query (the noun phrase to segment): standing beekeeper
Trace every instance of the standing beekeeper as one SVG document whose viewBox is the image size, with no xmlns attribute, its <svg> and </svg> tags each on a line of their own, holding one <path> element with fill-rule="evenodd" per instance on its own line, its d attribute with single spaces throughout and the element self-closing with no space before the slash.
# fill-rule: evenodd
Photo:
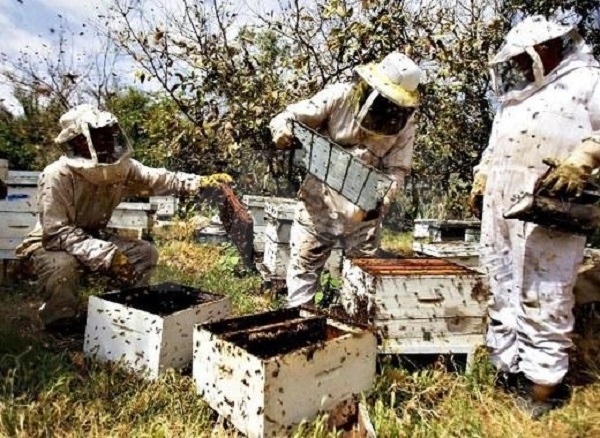
<svg viewBox="0 0 600 438">
<path fill-rule="evenodd" d="M 146 285 L 158 258 L 158 251 L 147 241 L 123 238 L 107 232 L 106 227 L 117 205 L 127 196 L 144 195 L 193 194 L 198 190 L 217 181 L 230 182 L 230 177 L 222 173 L 207 177 L 146 167 L 132 158 L 132 149 L 113 114 L 99 110 L 85 103 L 70 110 L 59 119 L 62 130 L 55 140 L 64 153 L 58 160 L 46 167 L 40 176 L 38 186 L 38 223 L 28 238 L 17 250 L 19 257 L 30 257 L 36 274 L 38 290 L 45 300 L 39 312 L 43 324 L 48 330 L 67 328 L 76 317 L 79 309 L 78 286 L 81 271 L 104 273 L 119 281 L 123 286 Z"/>
<path fill-rule="evenodd" d="M 600 69 L 589 48 L 574 28 L 549 21 L 539 16 L 525 18 L 508 33 L 504 45 L 491 63 L 498 79 L 506 79 L 503 90 L 499 94 L 500 106 L 495 118 L 489 144 L 475 173 L 471 202 L 472 207 L 483 196 L 481 265 L 487 270 L 491 287 L 490 324 L 487 339 L 492 361 L 504 379 L 514 381 L 518 375 L 525 375 L 530 389 L 521 404 L 534 418 L 555 406 L 559 385 L 567 372 L 574 319 L 572 311 L 574 304 L 573 286 L 582 260 L 585 241 L 584 237 L 551 230 L 531 223 L 503 219 L 503 215 L 520 195 L 542 189 L 562 198 L 578 195 L 591 172 L 600 163 Z M 542 161 L 547 158 L 558 159 L 559 165 L 544 178 L 547 167 Z M 511 67 L 513 76 L 518 72 L 523 80 L 510 87 Z"/>
<path fill-rule="evenodd" d="M 293 140 L 291 121 L 296 120 L 325 135 L 355 156 L 389 176 L 393 181 L 392 187 L 376 210 L 365 211 L 313 176 L 307 176 L 299 191 L 299 202 L 291 232 L 291 253 L 287 273 L 288 307 L 312 303 L 321 273 L 336 241 L 340 241 L 347 256 L 355 257 L 374 255 L 379 246 L 381 223 L 390 203 L 399 189 L 403 187 L 404 179 L 411 166 L 415 133 L 414 113 L 419 103 L 418 87 L 421 73 L 419 67 L 405 55 L 395 52 L 387 55 L 381 62 L 356 67 L 354 82 L 330 85 L 309 99 L 290 105 L 272 120 L 270 125 L 276 147 L 282 149 L 290 148 Z"/>
</svg>

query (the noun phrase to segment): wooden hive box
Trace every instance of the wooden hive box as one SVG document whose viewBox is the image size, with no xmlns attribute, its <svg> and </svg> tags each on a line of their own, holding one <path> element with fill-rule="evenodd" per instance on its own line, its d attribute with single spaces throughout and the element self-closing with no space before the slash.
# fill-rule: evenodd
<svg viewBox="0 0 600 438">
<path fill-rule="evenodd" d="M 181 369 L 191 364 L 193 354 L 193 328 L 195 324 L 218 320 L 230 315 L 230 299 L 224 296 L 205 293 L 193 288 L 173 283 L 165 283 L 151 286 L 124 289 L 89 298 L 87 319 L 83 349 L 85 354 L 103 361 L 117 362 L 125 368 L 153 380 L 169 368 Z"/>
<path fill-rule="evenodd" d="M 153 228 L 154 222 L 154 214 L 156 210 L 156 204 L 141 202 L 122 202 L 116 207 L 106 227 L 121 233 L 126 230 L 131 232 L 131 237 L 140 239 L 145 235 L 150 234 Z"/>
<path fill-rule="evenodd" d="M 266 237 L 265 242 L 265 249 L 263 261 L 264 266 L 274 278 L 285 278 L 287 271 L 291 252 L 289 243 L 276 242 Z M 341 277 L 342 273 L 342 268 L 343 252 L 342 248 L 334 247 L 325 265 L 324 270 L 329 271 L 332 276 L 337 277 Z"/>
<path fill-rule="evenodd" d="M 4 260 L 16 259 L 15 250 L 22 242 L 27 235 L 32 231 L 37 221 L 37 184 L 40 172 L 9 170 L 7 184 L 7 198 L 0 201 L 0 213 L 3 219 L 0 225 L 0 257 Z"/>
<path fill-rule="evenodd" d="M 418 259 L 345 259 L 343 273 L 342 302 L 346 311 L 359 321 L 372 325 L 376 330 L 380 343 L 379 349 L 381 353 L 402 354 L 442 354 L 446 353 L 467 354 L 467 361 L 471 362 L 473 350 L 484 342 L 487 313 L 487 289 L 483 274 L 441 259 Z"/>
<path fill-rule="evenodd" d="M 290 247 L 291 229 L 295 213 L 296 203 L 284 202 L 267 202 L 265 209 L 267 219 L 264 233 L 265 239 L 265 247 L 263 259 L 263 263 L 266 269 L 276 278 L 285 278 L 290 257 Z M 339 247 L 334 247 L 324 269 L 328 271 L 335 277 L 341 277 L 343 250 Z"/>
<path fill-rule="evenodd" d="M 150 196 L 149 199 L 150 204 L 154 205 L 155 214 L 157 219 L 167 220 L 173 217 L 177 211 L 178 201 L 177 197 L 170 195 L 164 196 Z"/>
<path fill-rule="evenodd" d="M 432 242 L 465 241 L 466 242 L 479 242 L 481 224 L 479 220 L 449 220 L 427 219 L 415 219 L 413 235 L 415 241 Z"/>
<path fill-rule="evenodd" d="M 451 241 L 447 242 L 424 242 L 414 241 L 412 246 L 413 252 L 427 256 L 443 259 L 456 264 L 474 269 L 479 268 L 479 252 L 480 246 L 478 242 Z"/>
<path fill-rule="evenodd" d="M 369 390 L 375 377 L 376 342 L 374 334 L 368 330 L 303 310 L 295 308 L 224 320 L 216 323 L 197 326 L 194 332 L 194 350 L 193 375 L 199 395 L 215 410 L 230 421 L 239 431 L 250 437 L 290 437 L 294 429 L 304 420 L 311 421 L 320 413 L 329 411 Z"/>
<path fill-rule="evenodd" d="M 254 240 L 254 250 L 259 253 L 264 253 L 265 237 L 265 230 L 267 223 L 267 213 L 265 211 L 267 204 L 285 204 L 296 205 L 297 201 L 293 198 L 271 197 L 262 196 L 244 195 L 242 198 L 242 202 L 246 207 L 253 220 Z"/>
</svg>

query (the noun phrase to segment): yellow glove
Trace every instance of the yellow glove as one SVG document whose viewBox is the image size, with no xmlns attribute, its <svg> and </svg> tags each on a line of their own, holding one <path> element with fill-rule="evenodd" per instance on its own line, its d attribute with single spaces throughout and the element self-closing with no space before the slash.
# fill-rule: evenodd
<svg viewBox="0 0 600 438">
<path fill-rule="evenodd" d="M 472 185 L 472 189 L 468 200 L 468 204 L 469 210 L 474 217 L 481 218 L 482 209 L 483 205 L 483 197 L 485 189 L 487 182 L 487 176 L 481 173 L 475 174 L 474 180 Z"/>
<path fill-rule="evenodd" d="M 566 160 L 562 163 L 555 159 L 548 158 L 543 161 L 552 167 L 550 171 L 540 178 L 536 184 L 536 190 L 545 191 L 554 196 L 577 197 L 581 195 L 592 171 L 592 166 L 584 162 L 580 163 L 572 162 Z"/>
<path fill-rule="evenodd" d="M 118 280 L 127 285 L 134 285 L 137 281 L 137 274 L 134 267 L 130 262 L 126 255 L 119 250 L 117 250 L 114 255 L 111 262 L 110 271 L 116 276 Z"/>
<path fill-rule="evenodd" d="M 358 209 L 357 211 L 353 213 L 352 218 L 354 222 L 360 222 L 364 221 L 367 215 L 367 211 L 366 211 L 362 209 Z"/>
<path fill-rule="evenodd" d="M 211 187 L 217 187 L 223 184 L 231 184 L 233 180 L 231 176 L 225 173 L 217 173 L 206 177 L 202 177 L 199 186 L 200 189 Z"/>
</svg>

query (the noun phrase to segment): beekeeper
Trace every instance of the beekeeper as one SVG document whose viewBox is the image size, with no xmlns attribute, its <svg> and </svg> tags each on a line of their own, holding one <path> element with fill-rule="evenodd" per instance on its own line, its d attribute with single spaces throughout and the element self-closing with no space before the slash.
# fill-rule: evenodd
<svg viewBox="0 0 600 438">
<path fill-rule="evenodd" d="M 307 176 L 299 191 L 299 202 L 292 228 L 290 244 L 291 251 L 287 274 L 288 308 L 312 302 L 324 266 L 336 241 L 340 241 L 347 256 L 353 257 L 374 255 L 379 246 L 381 222 L 398 190 L 403 187 L 404 179 L 411 167 L 415 129 L 414 113 L 419 103 L 418 87 L 420 79 L 420 68 L 405 55 L 395 52 L 388 55 L 380 62 L 356 67 L 354 82 L 330 85 L 309 99 L 290 105 L 270 122 L 273 139 L 278 149 L 290 148 L 293 139 L 291 121 L 296 120 L 325 135 L 355 156 L 389 176 L 394 184 L 376 210 L 364 211 L 312 175 Z"/>
<path fill-rule="evenodd" d="M 573 287 L 586 243 L 583 237 L 551 230 L 531 223 L 503 219 L 503 214 L 520 195 L 543 188 L 558 196 L 567 197 L 579 193 L 591 171 L 600 163 L 600 68 L 591 51 L 574 28 L 549 21 L 539 16 L 525 18 L 508 33 L 504 45 L 491 62 L 498 85 L 500 106 L 495 118 L 488 146 L 475 173 L 471 202 L 473 207 L 483 195 L 482 243 L 481 264 L 488 272 L 491 290 L 490 323 L 487 340 L 492 362 L 505 378 L 512 379 L 522 373 L 531 385 L 531 390 L 523 405 L 535 418 L 553 407 L 553 399 L 568 369 L 574 306 Z M 545 178 L 541 177 L 549 169 L 542 161 L 548 157 L 560 160 L 560 165 Z"/>
<path fill-rule="evenodd" d="M 28 238 L 17 250 L 19 257 L 30 257 L 37 277 L 37 287 L 45 301 L 39 312 L 42 321 L 47 329 L 59 328 L 70 325 L 78 313 L 78 282 L 82 271 L 103 273 L 119 281 L 123 286 L 146 285 L 158 258 L 157 249 L 147 241 L 123 238 L 107 232 L 106 227 L 116 207 L 125 197 L 139 195 L 193 194 L 199 189 L 216 181 L 230 182 L 230 176 L 222 174 L 205 177 L 147 167 L 132 158 L 132 148 L 120 128 L 114 115 L 86 104 L 73 108 L 60 118 L 61 132 L 55 140 L 64 153 L 58 160 L 46 167 L 40 176 L 38 187 L 39 222 Z"/>
</svg>

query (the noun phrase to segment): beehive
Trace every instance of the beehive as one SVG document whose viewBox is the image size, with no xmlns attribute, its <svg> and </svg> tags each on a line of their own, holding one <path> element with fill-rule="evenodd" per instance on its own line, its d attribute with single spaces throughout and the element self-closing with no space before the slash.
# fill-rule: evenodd
<svg viewBox="0 0 600 438">
<path fill-rule="evenodd" d="M 333 409 L 371 387 L 375 375 L 376 339 L 370 331 L 295 308 L 264 313 L 197 326 L 194 332 L 194 351 L 193 374 L 198 392 L 209 405 L 228 420 L 240 431 L 250 437 L 279 437 L 290 436 L 293 429 L 304 420 L 310 421 L 319 414 Z"/>
<path fill-rule="evenodd" d="M 149 203 L 155 205 L 156 214 L 156 218 L 160 220 L 168 220 L 172 218 L 175 214 L 177 210 L 178 206 L 178 198 L 174 196 L 170 195 L 164 196 L 153 196 L 149 197 Z"/>
<path fill-rule="evenodd" d="M 271 197 L 261 196 L 244 195 L 242 198 L 242 202 L 246 207 L 253 220 L 254 242 L 254 250 L 259 253 L 264 253 L 265 237 L 265 229 L 267 222 L 265 207 L 268 203 L 275 204 L 287 204 L 295 206 L 297 202 L 294 198 Z"/>
<path fill-rule="evenodd" d="M 293 121 L 292 125 L 294 137 L 301 143 L 302 148 L 294 151 L 293 162 L 295 166 L 302 168 L 339 193 L 351 202 L 366 211 L 375 210 L 393 184 L 393 180 L 389 177 L 376 169 L 368 165 L 341 146 L 332 142 L 315 131 L 298 122 Z"/>
<path fill-rule="evenodd" d="M 430 243 L 435 242 L 461 241 L 468 242 L 479 242 L 480 228 L 480 221 L 476 220 L 449 220 L 427 219 L 415 219 L 413 235 L 415 241 Z"/>
<path fill-rule="evenodd" d="M 475 269 L 479 268 L 479 262 L 480 246 L 478 242 L 451 241 L 437 242 L 424 242 L 414 241 L 412 247 L 414 253 L 442 259 L 470 268 Z"/>
<path fill-rule="evenodd" d="M 191 365 L 193 346 L 192 341 L 194 325 L 224 318 L 230 314 L 230 298 L 206 293 L 195 289 L 173 283 L 164 283 L 157 285 L 120 290 L 89 298 L 87 322 L 85 332 L 84 353 L 100 360 L 118 362 L 125 368 L 138 373 L 148 378 L 155 378 L 169 368 L 179 369 Z"/>
<path fill-rule="evenodd" d="M 487 292 L 483 274 L 441 259 L 418 259 L 359 259 L 345 260 L 343 273 L 342 302 L 347 312 L 358 320 L 372 325 L 376 330 L 380 343 L 380 352 L 397 354 L 466 353 L 471 360 L 473 350 L 483 343 L 486 326 L 486 313 Z"/>
<path fill-rule="evenodd" d="M 285 278 L 290 256 L 290 245 L 291 229 L 296 209 L 296 202 L 292 203 L 288 202 L 267 202 L 264 209 L 266 217 L 264 233 L 264 248 L 263 263 L 265 267 L 273 277 L 280 278 Z"/>
</svg>

